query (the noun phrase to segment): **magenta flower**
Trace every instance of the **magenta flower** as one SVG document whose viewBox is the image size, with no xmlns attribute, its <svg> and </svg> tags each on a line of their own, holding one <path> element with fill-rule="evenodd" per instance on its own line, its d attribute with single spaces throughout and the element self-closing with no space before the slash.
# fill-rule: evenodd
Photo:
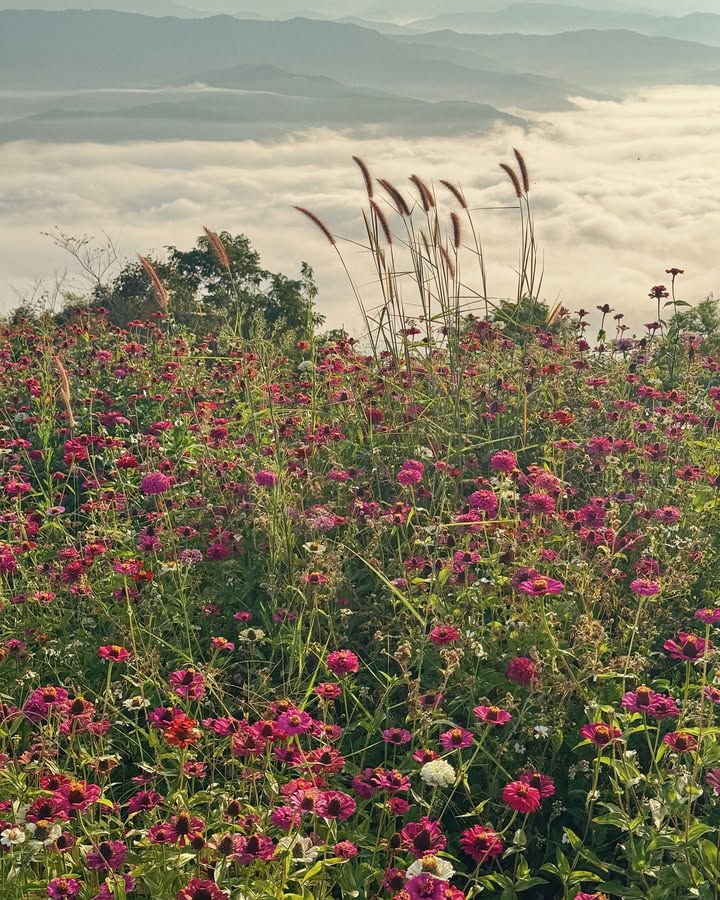
<svg viewBox="0 0 720 900">
<path fill-rule="evenodd" d="M 408 823 L 400 832 L 400 839 L 401 847 L 412 854 L 417 860 L 428 854 L 446 849 L 447 841 L 440 828 L 439 822 L 431 820 L 424 815 L 419 822 Z"/>
<path fill-rule="evenodd" d="M 555 784 L 552 778 L 537 771 L 529 771 L 522 774 L 519 780 L 538 790 L 541 798 L 545 799 L 554 795 L 555 791 Z"/>
<path fill-rule="evenodd" d="M 495 706 L 491 707 L 483 706 L 476 706 L 473 710 L 474 715 L 483 722 L 493 725 L 504 725 L 511 721 L 512 717 L 508 711 Z"/>
<path fill-rule="evenodd" d="M 141 483 L 141 491 L 147 495 L 157 495 L 165 493 L 170 490 L 172 482 L 168 476 L 161 472 L 153 472 L 144 476 Z"/>
<path fill-rule="evenodd" d="M 348 840 L 344 840 L 335 844 L 333 851 L 336 857 L 348 860 L 357 856 L 358 852 L 358 848 L 355 844 Z"/>
<path fill-rule="evenodd" d="M 661 589 L 659 584 L 656 582 L 646 578 L 636 578 L 630 584 L 630 589 L 636 594 L 642 596 L 653 596 L 659 594 Z"/>
<path fill-rule="evenodd" d="M 473 733 L 463 728 L 454 728 L 440 734 L 439 741 L 445 751 L 457 749 L 465 749 L 473 743 Z"/>
<path fill-rule="evenodd" d="M 391 744 L 400 745 L 410 742 L 412 740 L 412 736 L 411 732 L 403 728 L 390 728 L 383 730 L 382 735 L 384 741 Z"/>
<path fill-rule="evenodd" d="M 315 806 L 316 814 L 323 818 L 343 821 L 347 820 L 355 811 L 356 805 L 352 797 L 345 793 L 340 791 L 327 791 L 320 794 L 317 799 Z"/>
<path fill-rule="evenodd" d="M 289 735 L 293 735 L 304 734 L 312 729 L 314 721 L 306 712 L 295 709 L 290 709 L 278 717 L 277 724 L 282 731 Z"/>
<path fill-rule="evenodd" d="M 254 478 L 256 485 L 263 487 L 274 487 L 278 479 L 276 474 L 269 470 L 262 470 L 255 473 Z"/>
<path fill-rule="evenodd" d="M 105 660 L 109 660 L 120 663 L 125 662 L 130 658 L 130 653 L 126 648 L 116 645 L 109 645 L 105 646 L 101 646 L 98 651 L 100 658 Z"/>
<path fill-rule="evenodd" d="M 115 888 L 117 881 L 122 881 L 125 893 L 128 894 L 135 888 L 135 879 L 129 874 L 117 874 L 113 876 L 109 876 L 101 885 L 98 893 L 92 900 L 114 900 L 119 895 Z"/>
<path fill-rule="evenodd" d="M 583 738 L 590 741 L 599 747 L 605 746 L 613 741 L 620 740 L 622 736 L 621 732 L 616 727 L 607 725 L 601 722 L 587 723 L 581 728 L 580 733 Z"/>
<path fill-rule="evenodd" d="M 206 880 L 193 877 L 189 881 L 187 886 L 179 891 L 176 896 L 176 900 L 227 900 L 228 894 L 219 888 L 214 881 Z"/>
<path fill-rule="evenodd" d="M 490 468 L 494 471 L 501 472 L 507 474 L 512 474 L 518 468 L 517 459 L 514 453 L 508 450 L 502 450 L 493 454 L 490 460 Z"/>
<path fill-rule="evenodd" d="M 429 639 L 435 644 L 439 646 L 444 646 L 452 643 L 458 639 L 460 635 L 457 629 L 449 625 L 438 625 L 433 628 L 429 635 Z"/>
<path fill-rule="evenodd" d="M 694 616 L 697 619 L 707 624 L 716 626 L 720 625 L 720 608 L 705 608 L 697 611 Z"/>
<path fill-rule="evenodd" d="M 509 680 L 520 685 L 528 685 L 534 682 L 538 679 L 538 670 L 536 664 L 530 659 L 526 657 L 519 657 L 511 659 L 507 666 L 506 673 Z"/>
<path fill-rule="evenodd" d="M 404 888 L 404 893 L 406 893 L 409 900 L 445 900 L 447 885 L 445 881 L 436 878 L 426 872 L 422 872 L 407 881 Z"/>
<path fill-rule="evenodd" d="M 706 777 L 706 782 L 712 789 L 714 793 L 720 795 L 720 768 L 715 768 L 708 771 Z"/>
<path fill-rule="evenodd" d="M 524 814 L 533 812 L 540 808 L 541 796 L 539 790 L 524 781 L 519 780 L 509 783 L 503 790 L 502 797 L 504 802 L 508 804 L 513 810 Z"/>
<path fill-rule="evenodd" d="M 58 877 L 49 882 L 46 889 L 47 895 L 52 900 L 74 900 L 78 895 L 82 886 L 80 881 L 74 878 L 62 877 Z"/>
<path fill-rule="evenodd" d="M 663 743 L 669 746 L 674 752 L 683 753 L 696 750 L 698 746 L 698 740 L 694 735 L 682 731 L 678 732 L 671 732 L 665 735 L 663 739 Z"/>
<path fill-rule="evenodd" d="M 521 582 L 518 587 L 520 591 L 529 595 L 533 596 L 556 595 L 562 592 L 564 588 L 564 584 L 559 580 L 543 576 L 538 576 Z"/>
<path fill-rule="evenodd" d="M 692 661 L 703 658 L 712 648 L 712 643 L 691 633 L 679 632 L 678 636 L 679 642 L 671 639 L 666 640 L 663 646 L 672 658 L 681 660 Z"/>
<path fill-rule="evenodd" d="M 205 694 L 205 680 L 202 674 L 191 668 L 184 670 L 177 670 L 170 675 L 168 680 L 177 695 L 186 699 L 199 699 Z"/>
<path fill-rule="evenodd" d="M 478 865 L 501 854 L 503 850 L 502 838 L 491 828 L 479 825 L 474 825 L 463 832 L 460 840 L 460 844 L 464 852 L 472 858 Z"/>
<path fill-rule="evenodd" d="M 116 873 L 124 864 L 127 853 L 127 847 L 123 842 L 115 840 L 113 841 L 105 841 L 92 848 L 87 854 L 86 863 L 89 869 L 105 869 Z"/>
<path fill-rule="evenodd" d="M 338 677 L 343 675 L 355 673 L 359 671 L 359 660 L 355 653 L 349 650 L 337 650 L 330 653 L 327 658 L 327 665 L 331 672 Z"/>
<path fill-rule="evenodd" d="M 468 504 L 471 509 L 478 510 L 484 513 L 490 518 L 494 518 L 498 510 L 498 500 L 495 494 L 492 490 L 479 490 L 470 494 L 467 500 Z"/>
</svg>

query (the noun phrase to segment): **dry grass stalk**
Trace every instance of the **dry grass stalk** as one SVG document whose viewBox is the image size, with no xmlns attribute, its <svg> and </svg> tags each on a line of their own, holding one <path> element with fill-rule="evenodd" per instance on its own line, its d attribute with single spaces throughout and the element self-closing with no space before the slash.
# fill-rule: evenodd
<svg viewBox="0 0 720 900">
<path fill-rule="evenodd" d="M 294 208 L 313 222 L 323 233 L 331 245 L 336 246 L 336 241 L 329 229 L 319 217 L 315 214 L 303 207 L 295 206 Z"/>
<path fill-rule="evenodd" d="M 364 181 L 368 199 L 372 199 L 374 195 L 374 188 L 371 175 L 367 166 L 361 158 L 357 156 L 353 156 L 352 158 L 360 170 Z"/>
<path fill-rule="evenodd" d="M 228 271 L 230 270 L 230 264 L 227 252 L 218 234 L 205 226 L 204 230 L 211 248 L 213 251 L 219 264 Z"/>
<path fill-rule="evenodd" d="M 67 371 L 62 361 L 56 354 L 53 358 L 59 380 L 59 387 L 71 428 L 75 427 L 76 423 L 71 406 L 70 385 Z"/>
<path fill-rule="evenodd" d="M 139 254 L 139 260 L 145 272 L 150 280 L 158 303 L 163 310 L 167 311 L 169 306 L 169 299 L 167 291 L 155 269 L 149 259 Z"/>
</svg>

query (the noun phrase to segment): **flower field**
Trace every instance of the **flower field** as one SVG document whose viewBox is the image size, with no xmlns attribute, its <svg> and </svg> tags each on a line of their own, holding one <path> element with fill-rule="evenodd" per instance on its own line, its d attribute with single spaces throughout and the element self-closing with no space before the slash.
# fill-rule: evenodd
<svg viewBox="0 0 720 900">
<path fill-rule="evenodd" d="M 646 338 L 590 347 L 585 314 L 523 331 L 522 340 L 483 318 L 464 320 L 454 342 L 424 342 L 422 328 L 405 328 L 398 348 L 374 353 L 347 339 L 287 346 L 197 336 L 175 328 L 165 312 L 119 329 L 100 311 L 77 310 L 63 326 L 43 321 L 0 326 L 0 896 L 5 900 L 40 898 L 195 900 L 371 898 L 703 898 L 720 898 L 720 678 L 715 647 L 720 638 L 720 366 L 692 336 L 663 353 L 666 332 L 656 323 Z"/>
</svg>

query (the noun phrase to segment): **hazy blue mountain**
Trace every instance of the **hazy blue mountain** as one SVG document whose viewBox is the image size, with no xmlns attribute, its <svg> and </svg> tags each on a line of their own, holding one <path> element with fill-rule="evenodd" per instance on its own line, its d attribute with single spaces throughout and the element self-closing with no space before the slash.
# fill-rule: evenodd
<svg viewBox="0 0 720 900">
<path fill-rule="evenodd" d="M 180 0 L 131 0 L 23 0 L 0 0 L 0 10 L 32 10 L 61 11 L 69 9 L 84 10 L 112 10 L 156 16 L 167 16 L 198 17 L 198 15 L 209 15 L 209 13 L 204 13 L 192 4 L 186 4 Z"/>
<path fill-rule="evenodd" d="M 493 33 L 517 32 L 522 33 L 551 34 L 565 31 L 594 29 L 609 30 L 631 30 L 645 35 L 670 37 L 708 43 L 720 43 L 720 15 L 700 13 L 679 17 L 652 15 L 643 13 L 575 7 L 557 3 L 529 2 L 525 1 L 496 11 L 486 12 L 476 10 L 457 13 L 447 13 L 410 23 L 411 29 L 426 31 L 449 29 L 462 32 Z"/>
<path fill-rule="evenodd" d="M 0 140 L 34 139 L 41 140 L 116 142 L 147 139 L 158 140 L 222 140 L 259 139 L 278 136 L 289 131 L 301 131 L 317 127 L 329 127 L 359 134 L 368 130 L 401 136 L 466 135 L 481 133 L 496 121 L 522 125 L 522 120 L 502 113 L 490 106 L 465 102 L 430 102 L 363 94 L 358 90 L 342 96 L 306 97 L 257 92 L 202 94 L 135 104 L 111 110 L 99 108 L 97 101 L 83 108 L 78 97 L 56 98 L 51 108 L 27 117 L 0 124 Z"/>
<path fill-rule="evenodd" d="M 546 109 L 563 107 L 567 97 L 581 89 L 560 79 L 508 71 L 508 67 L 473 50 L 432 45 L 430 41 L 415 44 L 352 25 L 305 19 L 282 21 L 252 21 L 223 17 L 200 19 L 160 19 L 106 12 L 68 12 L 62 13 L 0 12 L 0 83 L 6 88 L 154 87 L 206 79 L 206 72 L 214 73 L 213 85 L 244 87 L 234 77 L 237 65 L 270 65 L 305 75 L 330 77 L 347 84 L 428 100 L 465 100 L 493 105 Z"/>
<path fill-rule="evenodd" d="M 720 79 L 720 49 L 683 40 L 641 35 L 630 31 L 593 30 L 573 31 L 552 35 L 496 34 L 463 34 L 447 30 L 394 38 L 399 42 L 410 42 L 416 46 L 425 42 L 430 46 L 461 51 L 471 51 L 494 59 L 500 65 L 513 66 L 518 70 L 574 80 L 601 90 L 611 90 L 621 87 L 676 83 L 716 84 Z"/>
</svg>

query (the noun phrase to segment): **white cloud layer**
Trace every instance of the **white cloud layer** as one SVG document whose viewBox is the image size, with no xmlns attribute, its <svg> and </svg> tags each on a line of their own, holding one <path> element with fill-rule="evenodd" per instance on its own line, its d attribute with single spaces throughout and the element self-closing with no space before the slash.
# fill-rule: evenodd
<svg viewBox="0 0 720 900">
<path fill-rule="evenodd" d="M 537 235 L 545 256 L 544 297 L 550 301 L 559 299 L 571 309 L 609 303 L 635 327 L 654 318 L 654 305 L 646 297 L 651 285 L 665 281 L 664 270 L 674 265 L 687 269 L 679 294 L 693 302 L 718 289 L 716 246 L 720 222 L 719 153 L 715 131 L 720 111 L 720 88 L 670 87 L 630 96 L 622 102 L 577 101 L 577 109 L 544 117 L 527 132 L 505 128 L 478 138 L 411 140 L 384 138 L 357 139 L 333 132 L 313 132 L 270 144 L 193 142 L 114 145 L 13 143 L 0 147 L 0 309 L 15 304 L 11 285 L 20 290 L 68 263 L 41 233 L 56 226 L 75 234 L 110 234 L 126 256 L 171 244 L 188 247 L 204 226 L 248 234 L 268 266 L 292 276 L 302 258 L 315 266 L 321 291 L 320 308 L 332 326 L 359 327 L 356 306 L 338 263 L 321 235 L 290 208 L 295 204 L 308 207 L 323 217 L 337 234 L 361 238 L 360 206 L 365 194 L 350 155 L 362 155 L 374 173 L 406 188 L 411 172 L 429 181 L 447 178 L 461 183 L 473 208 L 512 203 L 513 193 L 497 163 L 511 158 L 513 145 L 522 148 L 531 170 Z M 491 294 L 512 293 L 517 247 L 517 216 L 511 211 L 488 210 L 475 213 L 489 262 Z M 366 266 L 351 246 L 346 254 L 360 281 L 366 281 Z M 370 285 L 364 292 L 370 305 L 378 299 Z M 473 261 L 468 257 L 464 270 L 468 276 Z"/>
</svg>

